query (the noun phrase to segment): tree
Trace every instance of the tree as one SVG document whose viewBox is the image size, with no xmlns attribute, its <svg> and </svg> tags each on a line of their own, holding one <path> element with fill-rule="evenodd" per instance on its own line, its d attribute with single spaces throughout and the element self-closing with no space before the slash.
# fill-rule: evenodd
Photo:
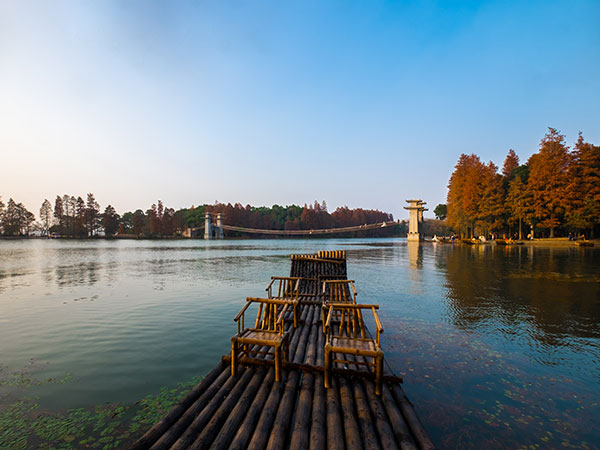
<svg viewBox="0 0 600 450">
<path fill-rule="evenodd" d="M 479 227 L 483 230 L 484 234 L 488 234 L 489 231 L 496 230 L 504 224 L 504 215 L 505 211 L 504 204 L 504 192 L 502 176 L 497 173 L 497 167 L 490 161 L 483 169 L 481 173 L 480 195 L 478 197 L 479 202 L 476 216 Z"/>
<path fill-rule="evenodd" d="M 86 205 L 84 201 L 81 197 L 77 197 L 75 205 L 75 211 L 74 215 L 75 217 L 75 234 L 80 237 L 88 235 L 86 224 Z"/>
<path fill-rule="evenodd" d="M 10 198 L 2 215 L 2 224 L 3 233 L 10 236 L 21 235 L 27 235 L 29 232 L 30 225 L 35 221 L 35 216 L 25 208 L 22 203 L 17 203 L 11 198 Z"/>
<path fill-rule="evenodd" d="M 573 160 L 570 169 L 570 188 L 571 192 L 570 205 L 567 215 L 567 223 L 571 226 L 579 230 L 586 229 L 590 229 L 590 236 L 593 236 L 595 225 L 600 224 L 600 148 L 584 141 L 582 134 L 580 133 L 572 154 Z"/>
<path fill-rule="evenodd" d="M 528 187 L 532 197 L 533 215 L 541 227 L 550 229 L 550 237 L 554 237 L 555 229 L 561 225 L 563 217 L 569 206 L 569 178 L 568 171 L 572 158 L 564 141 L 564 137 L 555 129 L 549 127 L 549 131 L 541 141 L 539 152 L 531 156 L 528 162 L 530 170 Z"/>
<path fill-rule="evenodd" d="M 519 159 L 513 149 L 510 149 L 505 160 L 503 165 L 502 174 L 506 179 L 510 179 L 514 170 L 519 167 Z"/>
<path fill-rule="evenodd" d="M 478 156 L 474 154 L 470 155 L 462 154 L 449 181 L 447 200 L 447 219 L 450 226 L 457 230 L 463 235 L 474 235 L 475 222 L 478 218 L 481 201 L 483 183 L 483 179 L 486 168 L 481 162 Z"/>
<path fill-rule="evenodd" d="M 518 221 L 519 229 L 519 239 L 522 239 L 522 222 L 531 216 L 531 197 L 527 188 L 527 187 L 520 176 L 516 176 L 510 181 L 506 201 L 506 208 L 509 214 L 509 221 Z"/>
<path fill-rule="evenodd" d="M 146 218 L 143 211 L 139 209 L 133 213 L 132 222 L 132 226 L 134 234 L 138 236 L 142 235 L 142 234 L 144 230 Z"/>
<path fill-rule="evenodd" d="M 110 237 L 114 235 L 117 231 L 119 227 L 119 216 L 111 205 L 108 205 L 105 209 L 102 215 L 101 223 L 104 228 L 105 234 L 106 237 Z"/>
<path fill-rule="evenodd" d="M 3 232 L 2 227 L 4 212 L 5 205 L 3 202 L 1 196 L 0 198 L 0 233 Z"/>
<path fill-rule="evenodd" d="M 71 230 L 72 214 L 70 195 L 64 194 L 62 198 L 63 212 L 63 230 L 64 234 L 68 235 L 72 234 Z"/>
<path fill-rule="evenodd" d="M 40 218 L 42 222 L 45 235 L 48 236 L 50 224 L 51 224 L 53 213 L 51 203 L 46 198 L 40 208 Z"/>
<path fill-rule="evenodd" d="M 434 210 L 433 211 L 433 212 L 437 219 L 441 220 L 445 220 L 447 215 L 447 208 L 446 204 L 438 204 Z"/>
<path fill-rule="evenodd" d="M 64 232 L 63 227 L 64 223 L 63 214 L 64 216 L 63 202 L 61 197 L 57 195 L 56 200 L 55 198 L 54 216 L 58 225 L 60 233 Z"/>
<path fill-rule="evenodd" d="M 100 206 L 95 199 L 94 195 L 91 193 L 87 193 L 86 218 L 87 223 L 88 233 L 91 236 L 95 234 L 97 230 L 99 224 L 99 220 Z"/>
</svg>

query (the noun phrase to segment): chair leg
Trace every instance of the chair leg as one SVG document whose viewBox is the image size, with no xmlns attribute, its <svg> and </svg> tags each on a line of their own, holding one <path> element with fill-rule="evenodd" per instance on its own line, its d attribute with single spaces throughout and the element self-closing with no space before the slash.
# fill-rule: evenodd
<svg viewBox="0 0 600 450">
<path fill-rule="evenodd" d="M 325 344 L 324 355 L 324 364 L 325 368 L 324 381 L 325 388 L 329 388 L 331 385 L 331 369 L 332 371 L 331 362 L 331 352 L 329 344 Z"/>
<path fill-rule="evenodd" d="M 376 385 L 376 395 L 381 395 L 382 389 L 383 362 L 383 354 L 381 351 L 375 358 Z"/>
<path fill-rule="evenodd" d="M 279 346 L 275 346 L 274 351 L 275 349 L 275 356 L 274 354 L 275 364 L 275 382 L 279 382 L 281 378 L 281 350 Z"/>
<path fill-rule="evenodd" d="M 237 368 L 238 348 L 238 344 L 236 340 L 232 340 L 232 344 L 231 365 L 231 376 L 236 376 L 237 372 Z"/>
<path fill-rule="evenodd" d="M 293 309 L 293 322 L 294 328 L 297 328 L 297 304 L 294 304 Z"/>
</svg>

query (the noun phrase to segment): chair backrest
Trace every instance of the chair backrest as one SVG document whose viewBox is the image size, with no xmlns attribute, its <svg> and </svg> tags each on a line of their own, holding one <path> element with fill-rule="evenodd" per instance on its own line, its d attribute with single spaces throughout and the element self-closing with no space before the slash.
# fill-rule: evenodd
<svg viewBox="0 0 600 450">
<path fill-rule="evenodd" d="M 277 299 L 248 298 L 247 300 L 251 302 L 258 303 L 258 310 L 254 328 L 260 330 L 278 331 L 283 332 L 283 324 L 282 315 L 287 308 L 287 304 L 284 302 Z"/>
<path fill-rule="evenodd" d="M 299 296 L 300 277 L 271 277 L 271 282 L 267 289 L 269 296 L 269 298 L 297 300 Z M 275 293 L 273 293 L 273 283 L 276 287 Z"/>
<path fill-rule="evenodd" d="M 324 280 L 322 283 L 322 301 L 325 303 L 356 303 L 356 296 L 357 294 L 354 285 L 354 280 L 341 280 Z"/>
<path fill-rule="evenodd" d="M 378 305 L 357 304 L 347 303 L 332 303 L 329 305 L 326 323 L 326 332 L 328 337 L 336 336 L 339 337 L 357 337 L 366 338 L 368 335 L 362 314 L 365 310 L 372 311 L 376 324 L 376 341 L 378 345 L 380 340 L 380 335 L 383 331 L 379 317 L 377 313 Z"/>
</svg>

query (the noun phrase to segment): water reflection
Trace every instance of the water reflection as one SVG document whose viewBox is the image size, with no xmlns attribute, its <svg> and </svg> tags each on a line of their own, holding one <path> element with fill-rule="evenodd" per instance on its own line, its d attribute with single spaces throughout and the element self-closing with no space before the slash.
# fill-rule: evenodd
<svg viewBox="0 0 600 450">
<path fill-rule="evenodd" d="M 444 259 L 449 301 L 448 305 L 450 318 L 458 328 L 473 329 L 491 324 L 506 334 L 519 334 L 526 333 L 547 349 L 567 345 L 577 345 L 576 338 L 600 338 L 600 280 L 596 270 L 600 265 L 597 252 L 574 252 L 570 249 L 534 249 L 530 247 L 506 247 L 480 246 L 475 248 L 467 247 L 457 247 L 445 252 Z"/>
</svg>

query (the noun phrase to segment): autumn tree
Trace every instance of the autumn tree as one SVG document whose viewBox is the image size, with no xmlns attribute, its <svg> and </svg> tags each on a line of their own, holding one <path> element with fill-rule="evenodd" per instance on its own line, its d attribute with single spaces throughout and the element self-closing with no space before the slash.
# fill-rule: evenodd
<svg viewBox="0 0 600 450">
<path fill-rule="evenodd" d="M 482 175 L 485 170 L 485 166 L 481 162 L 478 156 L 474 154 L 468 155 L 462 154 L 449 181 L 447 200 L 447 218 L 449 225 L 461 233 L 461 235 L 468 235 L 473 236 L 475 223 L 478 217 L 481 193 L 482 181 Z"/>
<path fill-rule="evenodd" d="M 481 169 L 479 184 L 479 192 L 477 196 L 478 201 L 476 217 L 478 226 L 480 227 L 484 234 L 486 234 L 503 226 L 504 222 L 504 193 L 502 176 L 497 173 L 497 168 L 491 161 Z"/>
<path fill-rule="evenodd" d="M 580 133 L 572 154 L 573 160 L 569 171 L 571 196 L 569 209 L 567 215 L 567 223 L 574 228 L 579 230 L 590 229 L 590 236 L 593 236 L 595 226 L 600 223 L 600 147 L 584 141 L 582 134 Z"/>
<path fill-rule="evenodd" d="M 48 199 L 45 199 L 41 206 L 40 211 L 40 218 L 42 222 L 44 228 L 44 232 L 47 237 L 49 232 L 49 228 L 52 221 L 53 213 L 51 204 Z"/>
<path fill-rule="evenodd" d="M 539 152 L 530 157 L 528 164 L 530 170 L 528 184 L 528 188 L 532 198 L 533 216 L 537 221 L 539 226 L 550 230 L 550 237 L 554 237 L 555 229 L 562 224 L 563 217 L 569 206 L 569 189 L 570 185 L 568 171 L 571 160 L 571 155 L 562 135 L 555 128 L 549 128 L 549 131 L 541 141 Z"/>
<path fill-rule="evenodd" d="M 506 198 L 506 209 L 507 209 L 510 222 L 518 222 L 519 235 L 519 239 L 523 239 L 522 226 L 523 221 L 531 217 L 532 210 L 531 205 L 531 197 L 526 185 L 520 176 L 515 176 L 509 183 L 508 192 Z"/>
<path fill-rule="evenodd" d="M 502 174 L 508 181 L 511 177 L 513 171 L 519 167 L 519 159 L 513 149 L 510 149 L 507 155 L 503 165 Z"/>
</svg>

